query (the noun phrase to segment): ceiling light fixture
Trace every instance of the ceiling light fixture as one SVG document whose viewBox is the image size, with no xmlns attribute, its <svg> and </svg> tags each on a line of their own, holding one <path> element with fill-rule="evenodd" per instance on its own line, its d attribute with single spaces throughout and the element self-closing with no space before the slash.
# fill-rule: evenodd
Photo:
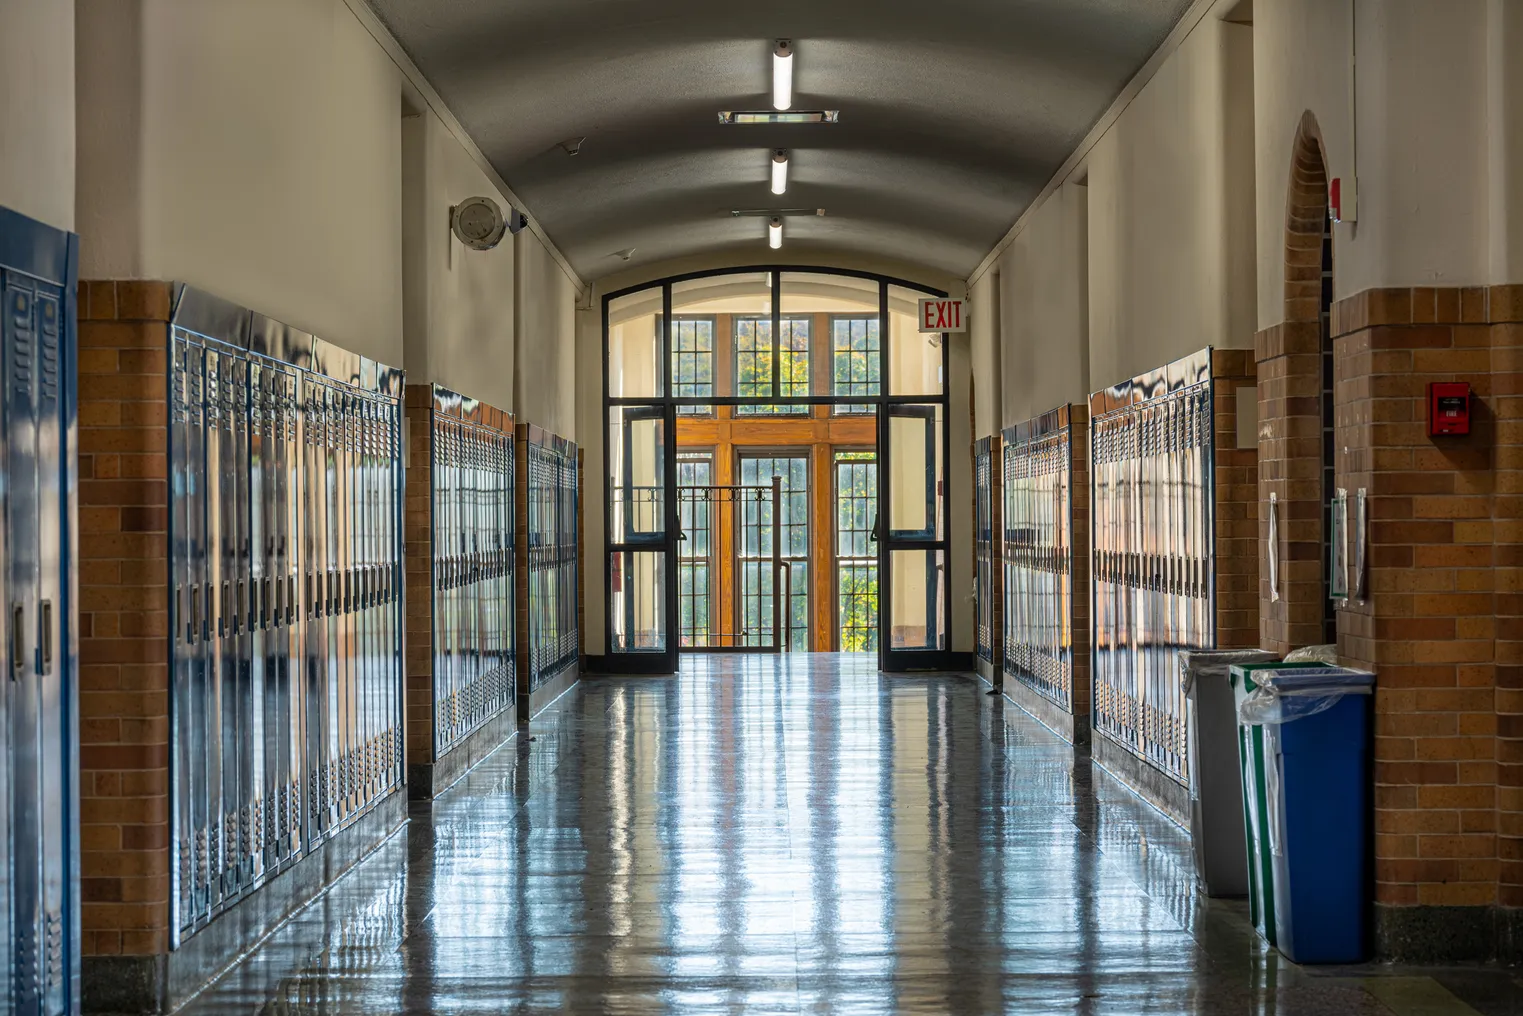
<svg viewBox="0 0 1523 1016">
<path fill-rule="evenodd" d="M 775 195 L 781 195 L 785 193 L 787 184 L 787 175 L 789 159 L 789 151 L 782 149 L 774 150 L 771 165 L 771 192 Z"/>
<path fill-rule="evenodd" d="M 782 39 L 776 41 L 773 63 L 773 105 L 775 109 L 781 111 L 790 109 L 792 102 L 793 78 L 793 53 L 791 40 Z"/>
<path fill-rule="evenodd" d="M 778 217 L 782 218 L 803 216 L 816 217 L 824 216 L 827 211 L 823 208 L 752 208 L 750 209 L 731 209 L 729 214 L 733 217 Z"/>
<path fill-rule="evenodd" d="M 719 123 L 723 125 L 805 124 L 836 124 L 839 120 L 839 110 L 824 110 L 776 111 L 764 110 L 762 111 L 720 111 L 718 115 Z"/>
<path fill-rule="evenodd" d="M 769 245 L 771 249 L 780 249 L 782 242 L 782 219 L 779 217 L 774 217 L 769 221 L 768 232 Z"/>
</svg>

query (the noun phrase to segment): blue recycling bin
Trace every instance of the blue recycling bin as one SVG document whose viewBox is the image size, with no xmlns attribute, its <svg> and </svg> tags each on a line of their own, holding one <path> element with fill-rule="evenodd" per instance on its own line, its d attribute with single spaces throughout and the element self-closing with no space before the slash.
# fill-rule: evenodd
<svg viewBox="0 0 1523 1016">
<path fill-rule="evenodd" d="M 1256 672 L 1262 691 L 1249 696 L 1239 708 L 1242 722 L 1262 725 L 1264 731 L 1268 835 L 1272 862 L 1276 945 L 1292 961 L 1305 964 L 1356 963 L 1368 957 L 1371 872 L 1370 839 L 1372 808 L 1371 750 L 1372 674 L 1341 668 L 1322 667 Z"/>
</svg>

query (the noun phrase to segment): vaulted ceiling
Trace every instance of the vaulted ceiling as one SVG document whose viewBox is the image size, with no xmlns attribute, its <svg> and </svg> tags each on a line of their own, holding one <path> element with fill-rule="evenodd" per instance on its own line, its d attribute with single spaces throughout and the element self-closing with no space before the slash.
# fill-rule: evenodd
<svg viewBox="0 0 1523 1016">
<path fill-rule="evenodd" d="M 825 217 L 789 218 L 784 240 L 791 248 L 887 256 L 958 276 L 968 274 L 1027 206 L 1182 15 L 1190 0 L 762 0 L 368 0 L 500 173 L 586 280 L 629 267 L 613 253 L 633 246 L 637 262 L 755 248 L 758 262 L 767 260 L 764 218 L 732 218 L 731 209 L 825 208 Z M 726 126 L 717 121 L 720 110 L 770 109 L 773 41 L 795 41 L 795 109 L 840 109 L 839 124 Z M 777 147 L 792 150 L 787 194 L 775 198 L 768 189 L 769 152 Z M 585 136 L 579 155 L 569 156 L 559 142 Z"/>
</svg>

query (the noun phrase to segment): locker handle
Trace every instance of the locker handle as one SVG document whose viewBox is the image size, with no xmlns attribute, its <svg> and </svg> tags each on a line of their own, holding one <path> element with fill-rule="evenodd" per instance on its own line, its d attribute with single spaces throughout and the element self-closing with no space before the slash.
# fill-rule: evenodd
<svg viewBox="0 0 1523 1016">
<path fill-rule="evenodd" d="M 183 622 L 185 618 L 184 607 L 184 592 L 183 585 L 177 584 L 175 588 L 174 615 L 177 623 Z M 185 641 L 189 643 L 190 639 L 189 627 L 187 623 Z"/>
<path fill-rule="evenodd" d="M 11 651 L 12 675 L 13 679 L 19 679 L 24 667 L 23 659 L 25 650 L 23 629 L 24 621 L 24 607 L 18 603 L 13 605 L 13 609 L 11 640 Z"/>
<path fill-rule="evenodd" d="M 251 591 L 244 579 L 239 579 L 236 585 L 236 598 L 235 603 L 234 630 L 235 634 L 247 628 L 252 629 L 255 625 L 252 608 L 251 597 Z"/>
<path fill-rule="evenodd" d="M 265 582 L 265 607 L 270 610 L 270 624 L 279 626 L 283 618 L 282 603 L 282 597 L 284 585 L 278 578 L 274 580 L 273 589 L 271 585 L 271 580 L 267 578 Z"/>
<path fill-rule="evenodd" d="M 218 637 L 222 637 L 227 633 L 227 616 L 230 611 L 232 588 L 230 581 L 224 581 L 222 585 L 217 624 Z"/>
<path fill-rule="evenodd" d="M 294 623 L 294 612 L 296 593 L 296 587 L 294 575 L 288 575 L 287 583 L 286 622 L 288 626 Z"/>
<path fill-rule="evenodd" d="M 52 629 L 52 605 L 51 600 L 42 600 L 40 614 L 41 636 L 41 668 L 40 673 L 44 676 L 50 675 L 52 671 L 53 648 Z"/>
</svg>

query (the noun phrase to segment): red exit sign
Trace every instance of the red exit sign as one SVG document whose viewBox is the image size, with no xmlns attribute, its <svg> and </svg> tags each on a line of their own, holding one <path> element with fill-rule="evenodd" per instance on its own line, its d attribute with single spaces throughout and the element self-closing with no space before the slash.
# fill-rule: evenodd
<svg viewBox="0 0 1523 1016">
<path fill-rule="evenodd" d="M 919 300 L 920 333 L 966 332 L 967 322 L 966 311 L 964 301 L 959 299 L 942 299 L 928 298 Z"/>
</svg>

